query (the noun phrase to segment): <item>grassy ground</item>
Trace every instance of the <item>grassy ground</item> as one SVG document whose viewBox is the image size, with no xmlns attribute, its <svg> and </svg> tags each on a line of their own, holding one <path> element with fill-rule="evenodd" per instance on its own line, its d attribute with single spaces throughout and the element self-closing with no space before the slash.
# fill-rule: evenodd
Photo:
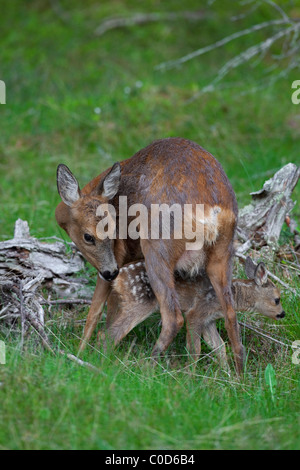
<svg viewBox="0 0 300 470">
<path fill-rule="evenodd" d="M 287 162 L 299 163 L 299 107 L 291 104 L 291 82 L 299 77 L 295 71 L 267 88 L 256 87 L 271 67 L 272 59 L 268 54 L 261 63 L 248 65 L 233 72 L 215 91 L 191 100 L 195 94 L 212 80 L 220 67 L 235 54 L 266 36 L 266 32 L 257 33 L 255 38 L 248 37 L 170 71 L 160 72 L 154 69 L 157 64 L 183 55 L 254 23 L 275 17 L 268 5 L 236 23 L 229 20 L 238 11 L 231 1 L 214 2 L 210 8 L 202 1 L 205 17 L 201 22 L 189 23 L 180 20 L 111 31 L 98 38 L 92 33 L 105 17 L 136 12 L 199 10 L 199 1 L 148 2 L 122 1 L 98 2 L 87 0 L 83 4 L 73 1 L 62 1 L 63 14 L 44 2 L 32 1 L 7 4 L 1 20 L 1 77 L 7 86 L 7 104 L 0 107 L 1 123 L 0 158 L 0 239 L 11 237 L 15 220 L 19 217 L 28 220 L 33 235 L 41 237 L 54 235 L 65 237 L 55 222 L 54 209 L 59 200 L 56 189 L 55 174 L 58 162 L 68 164 L 82 185 L 116 161 L 128 157 L 156 138 L 175 136 L 190 138 L 209 150 L 221 161 L 235 189 L 240 206 L 249 201 L 249 192 L 260 188 L 265 179 Z M 88 449 L 291 449 L 299 448 L 299 366 L 291 363 L 291 350 L 244 330 L 243 337 L 248 353 L 245 376 L 241 382 L 224 375 L 209 356 L 203 356 L 194 371 L 188 365 L 182 332 L 168 351 L 168 356 L 155 367 L 148 358 L 158 333 L 158 316 L 138 327 L 126 338 L 118 350 L 105 355 L 97 347 L 88 349 L 84 358 L 104 371 L 98 375 L 69 362 L 63 357 L 54 357 L 38 348 L 34 337 L 29 338 L 23 356 L 18 349 L 19 334 L 2 327 L 0 337 L 7 345 L 7 364 L 0 366 L 0 448 L 25 449 Z M 288 315 L 279 325 L 255 316 L 255 322 L 272 336 L 286 343 L 300 338 L 300 315 L 298 298 L 287 291 L 283 293 L 283 306 Z M 74 312 L 61 310 L 53 312 L 49 326 L 52 340 L 75 354 L 82 326 L 75 321 L 86 317 L 85 309 Z M 277 379 L 273 395 L 264 374 L 268 364 L 272 365 Z M 299 281 L 292 277 L 289 282 L 297 289 Z M 94 272 L 88 268 L 87 273 L 93 283 Z M 299 221 L 299 207 L 294 212 Z M 297 188 L 294 197 L 300 196 Z"/>
</svg>

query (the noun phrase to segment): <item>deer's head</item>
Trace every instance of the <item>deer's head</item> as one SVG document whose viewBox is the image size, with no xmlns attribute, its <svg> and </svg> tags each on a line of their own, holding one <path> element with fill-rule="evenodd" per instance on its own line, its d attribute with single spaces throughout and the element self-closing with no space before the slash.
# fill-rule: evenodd
<svg viewBox="0 0 300 470">
<path fill-rule="evenodd" d="M 100 178 L 98 185 L 92 188 L 90 192 L 87 191 L 81 192 L 78 182 L 67 166 L 60 164 L 57 169 L 57 185 L 62 201 L 57 207 L 55 214 L 57 222 L 68 234 L 77 247 L 86 259 L 98 270 L 100 277 L 107 281 L 115 279 L 119 272 L 114 253 L 114 239 L 110 238 L 99 237 L 98 225 L 104 215 L 103 211 L 97 209 L 105 207 L 110 203 L 117 193 L 119 189 L 121 170 L 119 163 L 115 163 L 109 172 L 102 178 Z M 104 216 L 109 217 L 108 212 Z"/>
</svg>

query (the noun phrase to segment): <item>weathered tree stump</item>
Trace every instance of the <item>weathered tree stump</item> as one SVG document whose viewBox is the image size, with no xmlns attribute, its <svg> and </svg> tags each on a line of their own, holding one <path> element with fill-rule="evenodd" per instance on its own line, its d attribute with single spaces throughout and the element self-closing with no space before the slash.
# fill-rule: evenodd
<svg viewBox="0 0 300 470">
<path fill-rule="evenodd" d="M 298 181 L 300 174 L 300 168 L 293 163 L 289 163 L 282 168 L 270 179 L 265 182 L 263 188 L 258 191 L 250 193 L 253 199 L 250 204 L 240 209 L 237 232 L 238 238 L 244 242 L 247 249 L 252 246 L 257 248 L 266 245 L 275 247 L 278 242 L 284 221 L 290 214 L 293 208 L 296 203 L 290 197 Z"/>
</svg>

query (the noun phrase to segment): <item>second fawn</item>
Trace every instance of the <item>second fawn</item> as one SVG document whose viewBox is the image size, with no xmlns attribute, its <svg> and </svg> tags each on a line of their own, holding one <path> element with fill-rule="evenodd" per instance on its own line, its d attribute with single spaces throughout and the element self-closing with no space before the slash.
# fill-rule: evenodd
<svg viewBox="0 0 300 470">
<path fill-rule="evenodd" d="M 187 327 L 187 349 L 192 354 L 198 356 L 201 351 L 201 335 L 205 341 L 216 353 L 222 367 L 227 368 L 226 347 L 216 327 L 216 320 L 224 317 L 221 305 L 207 276 L 192 278 L 185 278 L 184 273 L 177 273 L 175 286 L 179 298 L 180 306 L 185 315 Z M 144 262 L 140 261 L 123 267 L 118 277 L 113 283 L 113 288 L 107 303 L 107 330 L 105 334 L 116 345 L 137 325 L 148 317 L 154 312 L 159 310 L 159 305 L 150 285 L 145 268 Z M 232 284 L 232 293 L 234 301 L 234 307 L 237 311 L 246 312 L 257 312 L 273 319 L 282 319 L 285 315 L 280 300 L 280 293 L 277 287 L 268 279 L 267 271 L 264 263 L 254 264 L 250 257 L 246 257 L 245 270 L 248 279 L 233 279 Z"/>
</svg>

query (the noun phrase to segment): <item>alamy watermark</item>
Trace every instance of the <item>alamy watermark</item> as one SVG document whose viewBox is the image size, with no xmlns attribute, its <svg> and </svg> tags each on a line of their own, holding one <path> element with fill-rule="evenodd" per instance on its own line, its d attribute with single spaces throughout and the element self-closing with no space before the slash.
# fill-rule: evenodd
<svg viewBox="0 0 300 470">
<path fill-rule="evenodd" d="M 292 363 L 297 365 L 300 364 L 300 340 L 297 340 L 292 343 L 292 347 L 296 349 L 295 350 L 293 353 L 292 358 Z"/>
<path fill-rule="evenodd" d="M 183 205 L 174 203 L 170 206 L 167 204 L 153 204 L 149 207 L 138 203 L 127 207 L 127 196 L 119 196 L 119 216 L 117 216 L 115 207 L 111 204 L 100 204 L 96 211 L 96 216 L 101 219 L 97 224 L 96 229 L 97 237 L 102 240 L 107 238 L 112 239 L 116 239 L 118 234 L 118 239 L 125 239 L 129 238 L 133 240 L 142 239 L 149 239 L 154 240 L 165 239 L 186 240 L 186 250 L 201 250 L 205 241 L 213 242 L 216 240 L 218 232 L 218 215 L 221 211 L 220 207 L 215 206 L 205 213 L 204 204 L 185 204 Z"/>
<path fill-rule="evenodd" d="M 6 356 L 5 345 L 4 341 L 0 341 L 0 365 L 6 363 Z"/>
<path fill-rule="evenodd" d="M 6 86 L 4 81 L 0 80 L 0 104 L 6 104 Z"/>
<path fill-rule="evenodd" d="M 292 93 L 291 97 L 291 100 L 293 104 L 299 104 L 300 102 L 300 80 L 294 80 L 291 87 L 293 89 L 297 89 Z"/>
</svg>

